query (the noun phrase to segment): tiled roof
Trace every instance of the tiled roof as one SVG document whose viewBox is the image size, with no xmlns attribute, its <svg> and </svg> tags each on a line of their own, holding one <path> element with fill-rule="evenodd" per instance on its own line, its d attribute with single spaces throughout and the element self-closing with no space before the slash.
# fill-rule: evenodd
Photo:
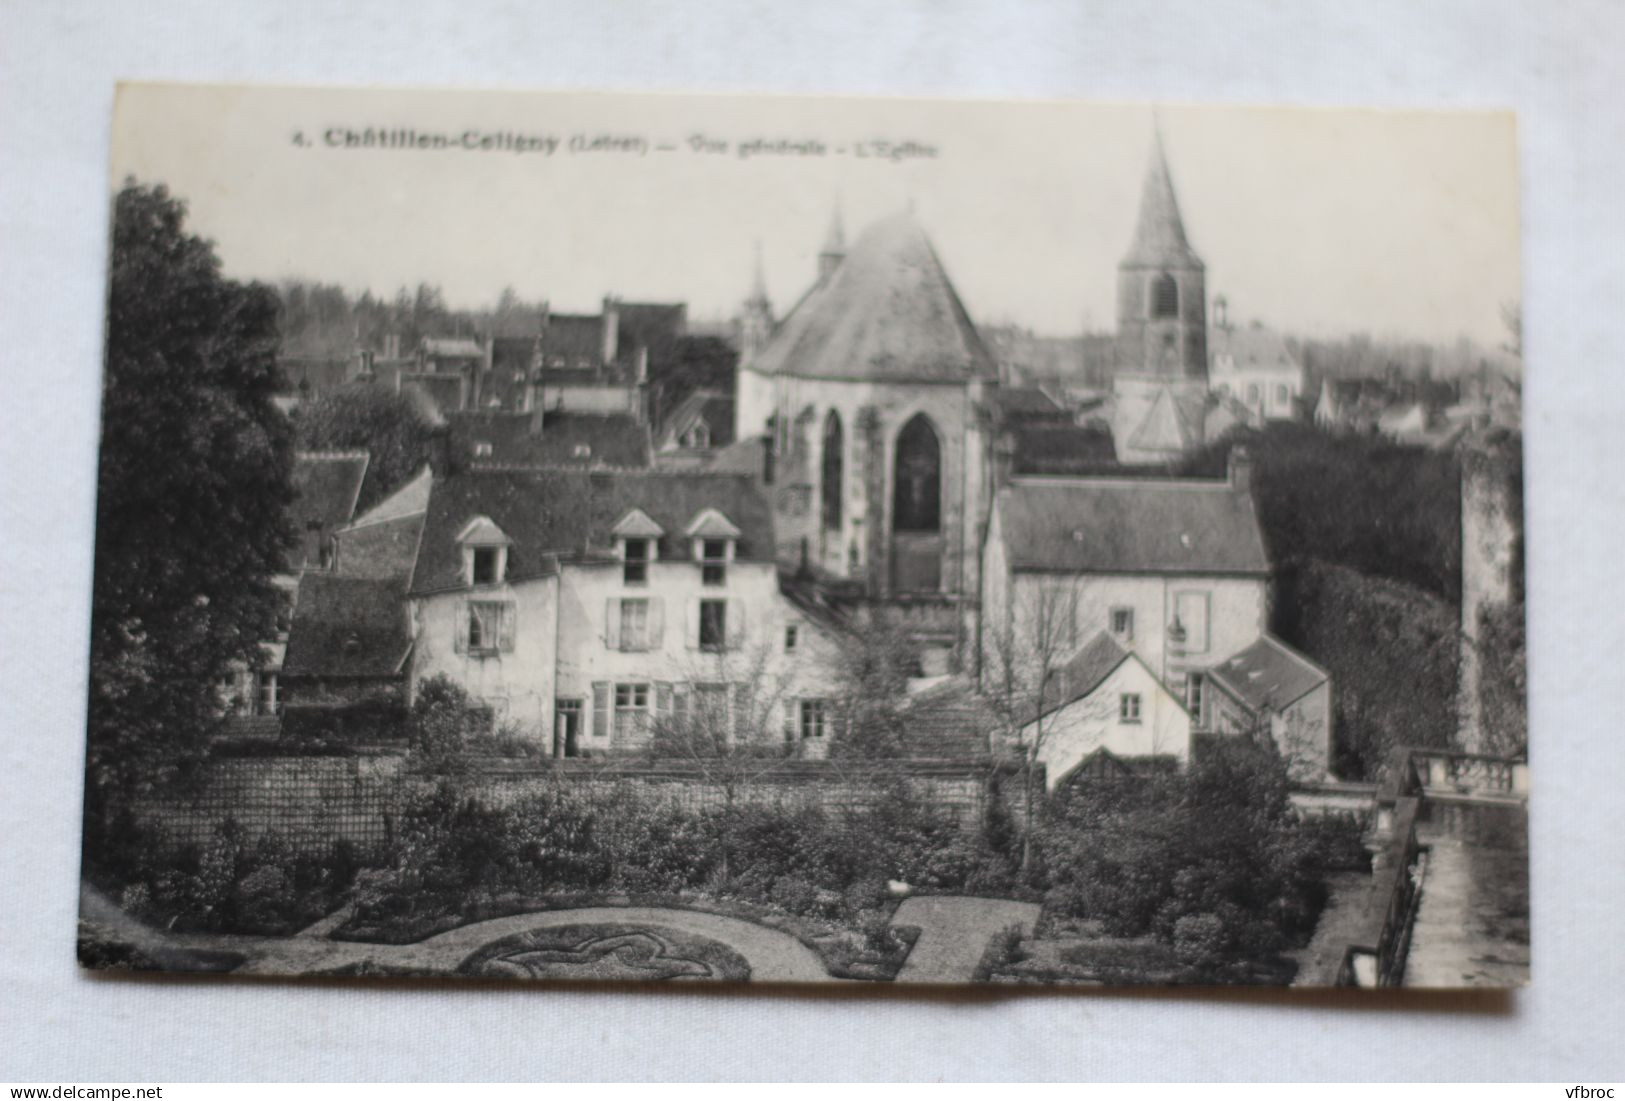
<svg viewBox="0 0 1625 1101">
<path fill-rule="evenodd" d="M 703 419 L 710 432 L 711 447 L 720 449 L 733 441 L 734 401 L 732 396 L 716 390 L 698 390 L 686 397 L 666 419 L 660 435 L 662 447 L 676 446 L 679 439 L 695 422 Z"/>
<path fill-rule="evenodd" d="M 425 337 L 422 343 L 422 347 L 427 356 L 447 358 L 483 358 L 484 352 L 479 343 L 471 338 L 454 337 L 448 338 L 439 338 Z"/>
<path fill-rule="evenodd" d="M 563 411 L 545 412 L 540 433 L 533 431 L 533 414 L 502 411 L 478 411 L 452 414 L 449 418 L 452 451 L 464 460 L 499 465 L 646 468 L 650 463 L 649 427 L 628 414 L 598 414 Z M 477 441 L 491 444 L 490 456 L 475 456 L 473 449 Z"/>
<path fill-rule="evenodd" d="M 1142 187 L 1142 193 L 1134 239 L 1121 265 L 1131 267 L 1202 269 L 1203 263 L 1187 240 L 1160 133 L 1154 136 L 1152 153 Z"/>
<path fill-rule="evenodd" d="M 1329 680 L 1327 672 L 1273 636 L 1263 635 L 1254 643 L 1208 671 L 1208 676 L 1219 683 L 1222 688 L 1256 713 L 1267 707 L 1278 710 L 1286 707 Z"/>
<path fill-rule="evenodd" d="M 1048 712 L 1089 695 L 1130 656 L 1130 651 L 1121 645 L 1113 635 L 1101 631 L 1085 644 L 1067 661 L 1056 669 L 1045 691 L 1045 711 Z"/>
<path fill-rule="evenodd" d="M 692 557 L 691 541 L 683 531 L 708 509 L 715 509 L 740 530 L 736 559 L 771 561 L 775 553 L 769 505 L 749 477 L 705 472 L 593 472 L 553 469 L 475 469 L 435 483 L 411 587 L 414 594 L 460 587 L 463 576 L 462 550 L 456 539 L 476 517 L 488 517 L 513 541 L 508 551 L 507 577 L 513 582 L 552 573 L 555 556 L 566 558 L 606 552 L 614 545 L 614 527 L 635 509 L 642 511 L 666 533 L 658 542 L 659 560 L 685 560 Z"/>
<path fill-rule="evenodd" d="M 1264 575 L 1268 573 L 1268 562 L 1252 498 L 1224 481 L 1086 478 L 1017 479 L 1001 491 L 997 501 L 1011 568 L 1016 571 Z"/>
<path fill-rule="evenodd" d="M 282 671 L 284 677 L 391 677 L 399 675 L 411 643 L 403 583 L 397 580 L 373 580 L 308 573 L 301 578 Z"/>
<path fill-rule="evenodd" d="M 1201 440 L 1203 412 L 1200 397 L 1182 401 L 1170 387 L 1162 387 L 1158 392 L 1143 420 L 1130 434 L 1129 447 L 1143 451 L 1182 453 L 1189 450 Z"/>
<path fill-rule="evenodd" d="M 353 514 L 366 473 L 369 457 L 366 451 L 296 453 L 292 477 L 296 497 L 289 507 L 289 515 L 299 541 L 289 564 L 293 568 L 318 565 L 322 561 L 324 541 L 337 528 L 348 522 Z"/>
<path fill-rule="evenodd" d="M 588 509 L 592 490 L 585 471 L 541 470 L 513 471 L 477 470 L 434 482 L 409 589 L 415 594 L 461 587 L 464 575 L 463 551 L 457 537 L 476 516 L 490 517 L 513 541 L 507 552 L 507 578 L 515 582 L 554 572 L 553 553 L 568 553 L 581 546 L 582 518 Z"/>
<path fill-rule="evenodd" d="M 581 315 L 551 314 L 542 335 L 542 347 L 545 367 L 550 369 L 596 367 L 602 363 L 602 335 L 603 323 L 601 315 Z"/>
<path fill-rule="evenodd" d="M 1100 428 L 1068 424 L 1056 425 L 1040 423 L 1017 425 L 1012 431 L 1014 446 L 1014 469 L 1017 474 L 1050 475 L 1099 472 L 1116 465 L 1114 444 L 1110 431 Z"/>
<path fill-rule="evenodd" d="M 1065 418 L 1069 416 L 1067 410 L 1041 389 L 1034 387 L 1002 387 L 997 391 L 996 400 L 1001 410 L 1008 418 Z"/>
<path fill-rule="evenodd" d="M 882 220 L 865 231 L 827 281 L 814 286 L 783 322 L 752 365 L 759 372 L 803 377 L 892 381 L 956 381 L 996 377 L 997 367 L 967 314 L 925 233 L 906 213 Z"/>
</svg>

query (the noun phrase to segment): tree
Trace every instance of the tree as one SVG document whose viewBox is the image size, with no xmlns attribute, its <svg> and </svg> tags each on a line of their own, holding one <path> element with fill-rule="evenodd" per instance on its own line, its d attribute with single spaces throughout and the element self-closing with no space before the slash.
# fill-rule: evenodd
<svg viewBox="0 0 1625 1101">
<path fill-rule="evenodd" d="M 273 582 L 294 542 L 286 511 L 291 501 L 291 429 L 271 400 L 281 385 L 276 366 L 278 305 L 272 288 L 224 279 L 211 244 L 185 231 L 185 206 L 165 189 L 128 181 L 115 198 L 99 465 L 88 714 L 87 815 L 111 812 L 109 797 L 152 779 L 158 769 L 200 756 L 222 713 L 216 687 L 234 668 L 258 663 L 261 640 L 273 635 L 282 598 Z"/>
<path fill-rule="evenodd" d="M 1023 759 L 1024 820 L 1021 865 L 1024 874 L 1032 867 L 1035 808 L 1038 801 L 1035 779 L 1044 744 L 1051 731 L 1045 727 L 1046 712 L 1060 686 L 1057 682 L 1063 665 L 1075 652 L 1080 593 L 1079 578 L 1045 578 L 1036 586 L 1015 588 L 1011 604 L 989 636 L 989 697 L 1005 725 L 1007 739 L 1018 747 Z M 1020 733 L 1031 723 L 1033 736 L 1024 740 Z"/>
<path fill-rule="evenodd" d="M 433 431 L 409 397 L 374 386 L 361 383 L 334 391 L 301 407 L 296 415 L 299 447 L 314 450 L 366 450 L 370 455 L 366 481 L 357 504 L 358 513 L 376 503 L 418 470 L 430 457 Z"/>
<path fill-rule="evenodd" d="M 701 389 L 731 390 L 734 370 L 738 359 L 736 351 L 724 340 L 710 336 L 683 336 L 676 340 L 667 356 L 650 356 L 650 382 L 654 398 L 653 416 L 657 422 L 670 414 L 690 395 Z"/>
</svg>

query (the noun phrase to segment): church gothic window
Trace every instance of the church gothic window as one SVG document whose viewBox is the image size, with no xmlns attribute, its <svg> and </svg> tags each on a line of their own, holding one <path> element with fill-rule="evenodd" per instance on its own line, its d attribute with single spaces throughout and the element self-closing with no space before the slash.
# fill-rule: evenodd
<svg viewBox="0 0 1625 1101">
<path fill-rule="evenodd" d="M 899 435 L 896 446 L 893 527 L 898 531 L 935 532 L 940 530 L 941 458 L 938 437 L 929 420 L 922 413 L 911 419 Z"/>
<path fill-rule="evenodd" d="M 825 529 L 838 531 L 842 525 L 844 462 L 844 432 L 838 414 L 832 410 L 826 418 L 822 444 L 822 509 L 823 525 Z"/>
<path fill-rule="evenodd" d="M 1164 273 L 1153 281 L 1151 291 L 1151 316 L 1158 319 L 1165 318 L 1176 318 L 1179 313 L 1179 289 L 1175 278 L 1170 274 Z"/>
</svg>

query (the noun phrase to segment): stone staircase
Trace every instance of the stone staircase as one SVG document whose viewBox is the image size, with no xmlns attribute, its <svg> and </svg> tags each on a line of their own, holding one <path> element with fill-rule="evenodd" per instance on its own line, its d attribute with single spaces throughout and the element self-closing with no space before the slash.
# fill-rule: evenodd
<svg viewBox="0 0 1625 1101">
<path fill-rule="evenodd" d="M 955 676 L 916 695 L 904 716 L 904 734 L 908 756 L 921 759 L 953 759 L 984 758 L 991 755 L 990 734 L 998 725 L 996 715 L 966 677 Z"/>
</svg>

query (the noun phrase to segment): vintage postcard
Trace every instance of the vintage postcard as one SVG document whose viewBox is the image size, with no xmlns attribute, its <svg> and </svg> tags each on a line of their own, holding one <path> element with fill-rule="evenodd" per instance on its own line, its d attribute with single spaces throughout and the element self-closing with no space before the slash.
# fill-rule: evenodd
<svg viewBox="0 0 1625 1101">
<path fill-rule="evenodd" d="M 125 85 L 116 100 L 78 957 L 89 968 L 303 975 L 642 981 L 1506 987 L 1529 981 L 1518 171 L 1514 119 L 1506 114 L 669 95 L 543 94 Z"/>
</svg>

